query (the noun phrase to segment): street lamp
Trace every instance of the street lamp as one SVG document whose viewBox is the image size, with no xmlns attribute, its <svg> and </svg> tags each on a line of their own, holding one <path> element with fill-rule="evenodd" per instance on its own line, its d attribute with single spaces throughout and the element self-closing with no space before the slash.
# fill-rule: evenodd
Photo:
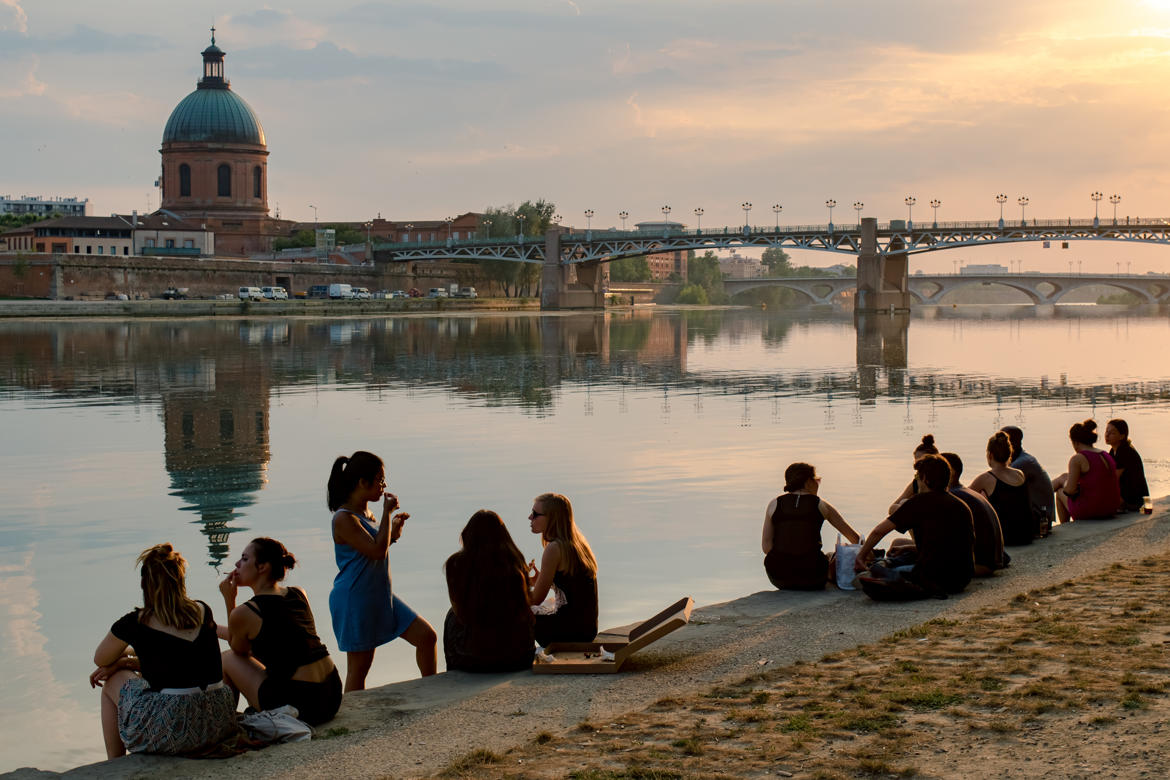
<svg viewBox="0 0 1170 780">
<path fill-rule="evenodd" d="M 406 223 L 405 226 L 406 234 L 404 242 L 409 240 L 409 236 L 414 226 L 412 223 Z M 417 240 L 421 241 L 421 236 L 417 236 Z"/>
<path fill-rule="evenodd" d="M 364 225 L 367 229 L 367 244 L 371 243 L 371 237 L 372 221 L 367 221 Z"/>
<path fill-rule="evenodd" d="M 522 214 L 515 215 L 519 225 L 519 230 L 521 238 L 524 236 L 524 230 L 525 220 L 527 219 L 526 215 Z"/>
<path fill-rule="evenodd" d="M 828 210 L 828 228 L 829 232 L 833 232 L 832 212 L 837 203 L 834 199 L 829 199 L 825 201 L 825 205 Z"/>
<path fill-rule="evenodd" d="M 907 196 L 904 200 L 905 205 L 908 207 L 908 212 L 907 229 L 912 230 L 913 225 L 912 220 L 912 209 L 916 202 L 916 198 L 913 196 Z"/>
<path fill-rule="evenodd" d="M 772 208 L 776 218 L 776 232 L 779 232 L 780 229 L 779 224 L 779 216 L 783 208 L 781 204 L 774 204 Z"/>
<path fill-rule="evenodd" d="M 1117 223 L 1117 206 L 1121 201 L 1121 195 L 1114 194 L 1109 197 L 1110 202 L 1113 206 L 1113 224 L 1116 225 Z"/>
<path fill-rule="evenodd" d="M 753 203 L 744 201 L 741 206 L 745 213 L 745 225 L 744 229 L 746 233 L 750 231 L 750 212 L 753 206 Z"/>
<path fill-rule="evenodd" d="M 491 227 L 493 220 L 485 217 L 482 221 L 484 226 L 484 238 L 490 238 L 491 231 Z"/>
<path fill-rule="evenodd" d="M 559 226 L 563 218 L 562 217 L 559 213 L 554 215 L 553 219 L 556 224 Z"/>
<path fill-rule="evenodd" d="M 1000 193 L 995 196 L 995 201 L 999 204 L 1000 210 L 999 222 L 998 224 L 1001 231 L 1004 227 L 1003 208 L 1008 199 L 1008 195 Z"/>
<path fill-rule="evenodd" d="M 593 209 L 588 209 L 584 211 L 584 215 L 587 220 L 587 231 L 591 229 L 591 220 L 595 213 Z"/>
<path fill-rule="evenodd" d="M 622 230 L 625 231 L 626 229 L 626 222 L 629 216 L 629 212 L 626 210 L 621 210 L 618 215 L 622 223 Z"/>
<path fill-rule="evenodd" d="M 450 216 L 443 220 L 447 223 L 448 229 L 448 241 L 452 240 L 452 226 L 454 218 Z"/>
<path fill-rule="evenodd" d="M 853 204 L 853 208 L 857 211 L 857 215 L 858 225 L 860 229 L 861 213 L 864 207 L 864 203 L 860 201 L 856 201 Z"/>
<path fill-rule="evenodd" d="M 661 208 L 664 218 L 664 234 L 668 232 L 669 228 L 669 215 L 672 210 L 669 205 L 665 205 Z"/>
<path fill-rule="evenodd" d="M 308 204 L 310 208 L 314 210 L 314 223 L 316 228 L 318 221 L 318 210 L 316 206 L 311 204 Z"/>
<path fill-rule="evenodd" d="M 935 199 L 930 200 L 930 205 L 934 212 L 933 225 L 933 229 L 938 229 L 938 224 L 937 215 L 938 209 L 942 204 L 941 200 Z"/>
<path fill-rule="evenodd" d="M 1103 199 L 1104 195 L 1099 191 L 1093 191 L 1090 196 L 1094 203 L 1094 220 L 1093 224 L 1095 228 L 1099 226 L 1099 202 Z"/>
<path fill-rule="evenodd" d="M 705 212 L 702 207 L 696 207 L 693 212 L 695 214 L 697 221 L 697 231 L 701 233 L 701 218 Z"/>
<path fill-rule="evenodd" d="M 1025 209 L 1030 202 L 1029 198 L 1025 196 L 1022 196 L 1017 199 L 1017 203 L 1021 206 L 1021 225 L 1026 227 Z"/>
</svg>

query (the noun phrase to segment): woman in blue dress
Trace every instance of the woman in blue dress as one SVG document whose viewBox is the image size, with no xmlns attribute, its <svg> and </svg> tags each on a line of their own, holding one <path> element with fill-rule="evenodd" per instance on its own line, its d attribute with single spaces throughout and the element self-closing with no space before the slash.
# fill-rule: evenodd
<svg viewBox="0 0 1170 780">
<path fill-rule="evenodd" d="M 392 592 L 388 553 L 389 547 L 400 538 L 408 513 L 395 511 L 399 506 L 398 497 L 387 491 L 384 466 L 380 458 L 369 452 L 359 451 L 348 457 L 342 456 L 335 460 L 327 486 L 329 508 L 333 511 L 332 533 L 338 570 L 329 600 L 334 631 L 340 649 L 347 654 L 345 692 L 364 689 L 376 648 L 400 636 L 416 648 L 416 661 L 423 677 L 435 674 L 437 667 L 437 636 L 432 626 Z M 377 525 L 367 504 L 382 500 L 382 517 Z"/>
</svg>

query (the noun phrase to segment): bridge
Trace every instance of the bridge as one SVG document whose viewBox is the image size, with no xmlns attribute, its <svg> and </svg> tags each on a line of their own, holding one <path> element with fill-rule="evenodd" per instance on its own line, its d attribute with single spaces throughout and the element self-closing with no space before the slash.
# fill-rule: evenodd
<svg viewBox="0 0 1170 780">
<path fill-rule="evenodd" d="M 992 285 L 999 285 L 1023 292 L 1034 304 L 1055 304 L 1072 291 L 1087 287 L 1109 286 L 1134 295 L 1144 304 L 1170 303 L 1170 275 L 1136 274 L 1107 275 L 1099 274 L 1054 274 L 1030 273 L 955 274 L 917 274 L 909 277 L 907 291 L 916 304 L 938 305 L 946 295 L 964 288 Z M 724 280 L 724 289 L 733 296 L 752 289 L 767 287 L 790 289 L 804 294 L 814 304 L 829 304 L 842 293 L 857 290 L 857 280 L 851 277 L 831 276 L 785 277 L 738 279 Z"/>
<path fill-rule="evenodd" d="M 660 231 L 576 231 L 552 225 L 543 237 L 471 238 L 429 242 L 379 243 L 374 246 L 375 262 L 454 260 L 473 261 L 507 261 L 542 265 L 542 304 L 544 308 L 598 308 L 604 305 L 600 265 L 613 260 L 661 252 L 753 248 L 776 248 L 831 252 L 856 256 L 858 262 L 857 305 L 864 310 L 909 309 L 912 299 L 923 297 L 909 289 L 908 255 L 960 248 L 1026 242 L 1107 241 L 1170 245 L 1170 219 L 1157 217 L 1107 222 L 1094 219 L 951 222 L 932 222 L 927 226 L 897 219 L 880 224 L 872 217 L 850 226 L 820 225 L 683 230 L 668 226 Z M 1029 287 L 1024 293 L 1035 298 L 1050 298 Z M 1139 297 L 1148 298 L 1150 293 L 1138 292 Z M 1152 296 L 1161 301 L 1164 293 Z"/>
</svg>

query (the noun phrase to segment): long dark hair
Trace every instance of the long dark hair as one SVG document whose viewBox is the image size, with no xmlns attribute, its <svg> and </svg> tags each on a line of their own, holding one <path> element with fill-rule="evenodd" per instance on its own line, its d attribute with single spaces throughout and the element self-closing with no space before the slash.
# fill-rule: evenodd
<svg viewBox="0 0 1170 780">
<path fill-rule="evenodd" d="M 1074 424 L 1070 429 L 1069 434 L 1071 441 L 1091 446 L 1098 440 L 1098 434 L 1096 433 L 1097 425 L 1093 419 L 1088 419 L 1083 422 Z"/>
<path fill-rule="evenodd" d="M 350 457 L 340 456 L 334 462 L 327 485 L 327 502 L 330 510 L 335 511 L 347 501 L 362 479 L 372 483 L 377 481 L 380 473 L 384 473 L 384 465 L 381 459 L 372 453 L 364 451 L 356 451 Z"/>
<path fill-rule="evenodd" d="M 1129 437 L 1129 427 L 1127 422 L 1121 418 L 1114 418 L 1107 422 L 1107 426 L 1113 426 L 1118 433 L 1123 437 L 1123 443 L 1118 447 L 1119 451 L 1123 447 L 1133 447 L 1132 442 Z"/>
<path fill-rule="evenodd" d="M 254 561 L 256 565 L 269 564 L 270 568 L 270 579 L 274 582 L 279 582 L 284 579 L 287 570 L 292 569 L 296 563 L 296 559 L 284 546 L 280 541 L 267 537 L 260 537 L 252 540 Z"/>
<path fill-rule="evenodd" d="M 523 556 L 497 513 L 481 509 L 472 515 L 461 533 L 462 549 L 450 556 L 444 566 L 451 603 L 457 617 L 464 623 L 505 622 L 522 617 L 531 620 L 527 594 L 527 568 Z"/>
<path fill-rule="evenodd" d="M 1012 453 L 1012 448 L 1008 434 L 1001 430 L 992 435 L 988 441 L 987 446 L 987 452 L 995 462 L 1003 464 L 1010 464 Z"/>
<path fill-rule="evenodd" d="M 183 556 L 168 542 L 154 546 L 142 552 L 136 561 L 141 565 L 141 583 L 144 599 L 144 607 L 139 614 L 139 621 L 144 624 L 153 617 L 164 625 L 181 630 L 199 627 L 201 614 L 200 606 L 187 596 L 185 582 L 187 564 Z"/>
</svg>

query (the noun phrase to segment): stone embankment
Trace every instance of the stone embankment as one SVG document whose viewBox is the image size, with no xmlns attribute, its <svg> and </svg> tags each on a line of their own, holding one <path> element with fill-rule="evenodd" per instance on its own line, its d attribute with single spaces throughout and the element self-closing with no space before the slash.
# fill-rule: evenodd
<svg viewBox="0 0 1170 780">
<path fill-rule="evenodd" d="M 413 298 L 409 299 L 329 300 L 318 299 L 277 301 L 203 300 L 63 301 L 37 300 L 14 300 L 0 301 L 0 318 L 33 318 L 111 317 L 140 318 L 230 316 L 240 317 L 337 316 L 374 316 L 388 314 L 538 310 L 541 302 L 534 298 L 448 299 Z"/>
</svg>

